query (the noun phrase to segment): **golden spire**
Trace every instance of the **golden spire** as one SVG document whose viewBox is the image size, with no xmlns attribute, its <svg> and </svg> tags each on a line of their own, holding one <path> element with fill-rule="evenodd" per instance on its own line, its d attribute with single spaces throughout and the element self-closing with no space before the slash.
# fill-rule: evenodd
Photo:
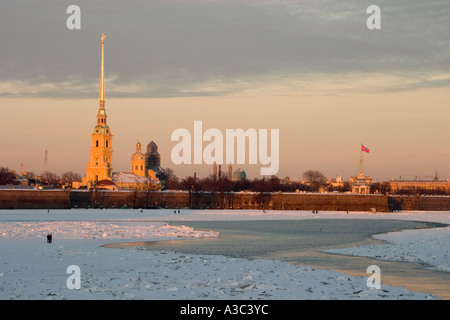
<svg viewBox="0 0 450 320">
<path fill-rule="evenodd" d="M 141 152 L 141 148 L 140 137 L 138 137 L 138 141 L 136 145 L 136 152 L 139 153 Z"/>
<path fill-rule="evenodd" d="M 104 38 L 107 36 L 102 33 L 101 42 L 102 46 L 101 59 L 101 71 L 100 90 L 100 102 L 104 102 L 105 101 L 104 82 Z"/>
</svg>

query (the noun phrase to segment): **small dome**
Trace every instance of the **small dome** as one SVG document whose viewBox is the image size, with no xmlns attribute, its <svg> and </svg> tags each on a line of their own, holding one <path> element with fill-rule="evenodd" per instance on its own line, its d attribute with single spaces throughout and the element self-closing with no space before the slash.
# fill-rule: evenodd
<svg viewBox="0 0 450 320">
<path fill-rule="evenodd" d="M 247 179 L 246 178 L 246 172 L 240 169 L 236 170 L 233 174 L 233 181 L 238 181 Z"/>
<path fill-rule="evenodd" d="M 141 143 L 138 141 L 136 144 L 136 153 L 133 155 L 138 155 L 142 154 L 141 151 Z"/>
<path fill-rule="evenodd" d="M 144 161 L 145 157 L 142 153 L 139 153 L 137 152 L 132 155 L 132 160 L 139 160 Z"/>
</svg>

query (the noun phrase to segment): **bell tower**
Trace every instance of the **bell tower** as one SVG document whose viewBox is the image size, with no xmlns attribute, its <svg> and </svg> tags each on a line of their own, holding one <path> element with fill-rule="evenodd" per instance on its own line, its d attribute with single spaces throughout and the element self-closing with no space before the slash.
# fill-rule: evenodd
<svg viewBox="0 0 450 320">
<path fill-rule="evenodd" d="M 136 152 L 132 155 L 131 160 L 131 172 L 136 175 L 139 176 L 144 177 L 146 176 L 145 163 L 145 159 L 144 155 L 141 151 L 141 143 L 138 141 L 136 145 Z"/>
<path fill-rule="evenodd" d="M 105 106 L 104 74 L 104 40 L 106 36 L 102 33 L 101 42 L 101 65 L 100 88 L 100 95 L 99 108 L 97 114 L 97 123 L 91 135 L 91 140 L 90 159 L 86 166 L 86 176 L 83 180 L 83 183 L 87 184 L 94 185 L 101 180 L 112 180 L 112 152 L 113 154 L 112 145 L 112 139 L 113 135 L 110 130 L 107 124 L 107 116 Z"/>
</svg>

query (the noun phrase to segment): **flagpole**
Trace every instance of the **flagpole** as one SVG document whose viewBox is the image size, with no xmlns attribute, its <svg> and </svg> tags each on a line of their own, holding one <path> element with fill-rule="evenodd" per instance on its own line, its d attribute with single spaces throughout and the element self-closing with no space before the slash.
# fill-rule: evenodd
<svg viewBox="0 0 450 320">
<path fill-rule="evenodd" d="M 361 177 L 362 179 L 363 175 L 363 157 L 362 144 L 361 142 L 360 155 L 360 170 L 359 177 Z"/>
</svg>

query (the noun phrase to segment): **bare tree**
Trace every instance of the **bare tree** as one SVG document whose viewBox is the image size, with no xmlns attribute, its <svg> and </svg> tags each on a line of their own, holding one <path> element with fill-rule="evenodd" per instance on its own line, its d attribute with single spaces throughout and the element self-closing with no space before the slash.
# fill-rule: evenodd
<svg viewBox="0 0 450 320">
<path fill-rule="evenodd" d="M 70 184 L 73 182 L 78 181 L 82 181 L 82 178 L 80 174 L 76 173 L 72 172 L 74 171 L 70 171 L 68 172 L 64 172 L 61 176 L 62 179 L 64 184 Z"/>
<path fill-rule="evenodd" d="M 261 208 L 265 213 L 265 205 L 271 201 L 272 197 L 273 185 L 274 181 L 272 178 L 268 180 L 266 180 L 264 176 L 262 179 L 254 179 L 252 183 L 252 191 L 254 191 L 258 193 L 253 197 L 255 201 L 261 204 Z"/>
<path fill-rule="evenodd" d="M 156 176 L 160 181 L 162 189 L 167 189 L 165 188 L 171 189 L 175 187 L 176 189 L 176 183 L 178 183 L 178 179 L 174 173 L 173 169 L 169 168 L 165 168 L 160 172 L 158 172 Z"/>
<path fill-rule="evenodd" d="M 29 171 L 25 172 L 24 173 L 24 177 L 28 179 L 29 180 L 34 180 L 36 177 L 37 176 L 33 173 L 35 172 Z"/>
<path fill-rule="evenodd" d="M 97 184 L 94 184 L 90 189 L 89 191 L 90 195 L 90 199 L 91 205 L 95 208 L 97 208 L 99 197 L 99 192 Z"/>
<path fill-rule="evenodd" d="M 156 200 L 154 196 L 156 193 L 160 188 L 159 184 L 154 183 L 148 179 L 144 184 L 142 188 L 143 192 L 145 192 L 145 197 L 144 199 L 146 208 L 156 206 L 154 207 L 158 206 L 157 200 Z"/>
<path fill-rule="evenodd" d="M 40 179 L 43 184 L 56 186 L 57 185 L 59 184 L 60 178 L 58 174 L 49 171 L 45 171 L 41 174 Z"/>
<path fill-rule="evenodd" d="M 303 176 L 305 180 L 310 186 L 313 191 L 318 191 L 321 185 L 322 186 L 326 184 L 327 179 L 321 172 L 313 170 L 309 170 L 305 172 L 304 171 Z"/>
<path fill-rule="evenodd" d="M 166 169 L 164 169 L 165 175 L 165 185 L 161 187 L 164 187 L 168 189 L 176 189 L 180 188 L 180 183 L 179 179 L 174 173 L 172 169 L 168 168 Z"/>
<path fill-rule="evenodd" d="M 12 184 L 16 178 L 16 176 L 9 168 L 5 167 L 0 167 L 0 185 Z"/>
</svg>

